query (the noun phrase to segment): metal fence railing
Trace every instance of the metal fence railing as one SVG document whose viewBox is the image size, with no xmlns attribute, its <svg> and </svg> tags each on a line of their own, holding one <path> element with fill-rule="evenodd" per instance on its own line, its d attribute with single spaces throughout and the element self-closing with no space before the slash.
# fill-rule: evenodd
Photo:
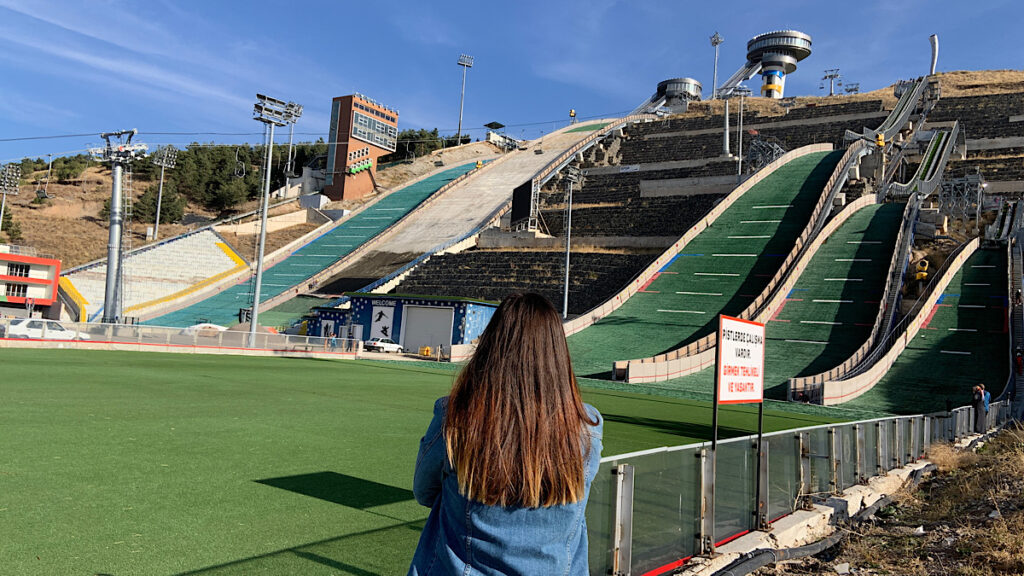
<svg viewBox="0 0 1024 576">
<path fill-rule="evenodd" d="M 45 342 L 66 342 L 139 345 L 157 348 L 176 347 L 235 349 L 248 349 L 248 331 L 221 330 L 213 327 L 200 325 L 182 329 L 178 328 L 142 325 L 60 322 L 37 319 L 17 321 L 17 325 L 12 326 L 13 319 L 0 319 L 0 338 L 31 340 Z M 354 339 L 268 333 L 257 333 L 254 349 L 278 352 L 304 352 L 355 353 L 362 350 L 362 342 Z"/>
<path fill-rule="evenodd" d="M 589 536 L 590 575 L 627 574 L 655 576 L 672 573 L 688 559 L 703 552 L 702 543 L 720 544 L 756 529 L 756 471 L 760 466 L 765 507 L 762 514 L 770 524 L 810 502 L 819 501 L 923 457 L 932 442 L 954 442 L 974 433 L 974 408 L 964 406 L 947 413 L 894 417 L 784 431 L 763 435 L 763 461 L 757 462 L 757 436 L 748 436 L 718 442 L 717 476 L 714 480 L 715 518 L 702 518 L 712 490 L 710 443 L 670 447 L 602 458 L 600 471 L 593 482 L 586 513 Z M 1009 402 L 994 402 L 986 418 L 986 431 L 1006 423 L 1011 415 Z"/>
</svg>

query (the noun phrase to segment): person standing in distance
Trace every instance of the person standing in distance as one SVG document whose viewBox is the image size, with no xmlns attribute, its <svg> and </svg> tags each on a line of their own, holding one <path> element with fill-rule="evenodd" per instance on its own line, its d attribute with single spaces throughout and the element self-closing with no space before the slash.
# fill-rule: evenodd
<svg viewBox="0 0 1024 576">
<path fill-rule="evenodd" d="M 414 576 L 485 574 L 489 576 L 548 575 L 585 576 L 589 574 L 585 506 L 601 459 L 603 419 L 596 409 L 582 402 L 558 312 L 544 296 L 529 293 L 511 295 L 501 303 L 480 339 L 475 354 L 458 376 L 450 394 L 435 402 L 433 419 L 420 443 L 414 478 L 414 494 L 418 503 L 431 508 L 408 574 Z"/>
</svg>

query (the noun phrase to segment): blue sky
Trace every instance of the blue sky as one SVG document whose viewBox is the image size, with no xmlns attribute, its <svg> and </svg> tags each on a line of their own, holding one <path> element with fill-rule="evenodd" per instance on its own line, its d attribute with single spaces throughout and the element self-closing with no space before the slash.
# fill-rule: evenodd
<svg viewBox="0 0 1024 576">
<path fill-rule="evenodd" d="M 787 81 L 787 95 L 815 95 L 823 69 L 839 67 L 845 79 L 869 90 L 928 72 L 930 32 L 940 35 L 939 70 L 1020 68 L 1024 63 L 1020 39 L 1024 4 L 1018 0 L 924 0 L 840 2 L 801 0 L 706 2 L 623 0 L 467 2 L 454 1 L 328 2 L 120 1 L 0 0 L 0 140 L 138 128 L 147 144 L 260 141 L 260 127 L 250 116 L 257 91 L 305 105 L 305 114 L 295 128 L 304 140 L 327 134 L 331 98 L 358 91 L 400 110 L 400 128 L 437 128 L 455 133 L 461 73 L 455 62 L 462 51 L 476 57 L 476 66 L 469 72 L 463 125 L 480 137 L 480 125 L 496 120 L 509 125 L 509 134 L 534 137 L 563 121 L 572 107 L 583 117 L 621 114 L 637 106 L 665 78 L 691 75 L 710 87 L 714 55 L 707 38 L 717 29 L 723 36 L 718 78 L 726 78 L 742 63 L 748 38 L 771 29 L 795 28 L 813 36 L 813 53 Z M 99 144 L 98 136 L 0 143 L 0 163 L 24 156 L 68 152 Z M 152 132 L 217 132 L 243 135 L 160 136 Z"/>
</svg>

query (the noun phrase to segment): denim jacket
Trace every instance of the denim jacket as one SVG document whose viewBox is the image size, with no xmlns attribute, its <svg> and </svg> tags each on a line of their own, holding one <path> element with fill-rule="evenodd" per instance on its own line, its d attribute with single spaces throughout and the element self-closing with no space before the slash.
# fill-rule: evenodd
<svg viewBox="0 0 1024 576">
<path fill-rule="evenodd" d="M 457 479 L 449 462 L 442 429 L 447 405 L 446 396 L 435 403 L 433 419 L 421 441 L 414 475 L 414 493 L 418 503 L 431 508 L 409 571 L 409 576 L 589 576 L 587 530 L 584 513 L 592 481 L 598 470 L 602 445 L 603 419 L 595 408 L 585 404 L 586 411 L 599 423 L 590 429 L 590 451 L 584 464 L 585 492 L 580 502 L 543 508 L 527 508 L 490 506 L 470 500 L 460 494 Z"/>
</svg>

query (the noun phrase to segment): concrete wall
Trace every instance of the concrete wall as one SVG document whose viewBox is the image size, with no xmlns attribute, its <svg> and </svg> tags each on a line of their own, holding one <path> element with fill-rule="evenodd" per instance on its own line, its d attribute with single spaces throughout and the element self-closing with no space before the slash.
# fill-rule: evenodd
<svg viewBox="0 0 1024 576">
<path fill-rule="evenodd" d="M 267 232 L 271 233 L 297 225 L 306 223 L 323 224 L 331 220 L 314 209 L 305 209 L 268 218 L 267 223 Z M 222 234 L 252 235 L 259 233 L 260 221 L 255 220 L 250 222 L 217 226 L 216 231 Z"/>
</svg>

